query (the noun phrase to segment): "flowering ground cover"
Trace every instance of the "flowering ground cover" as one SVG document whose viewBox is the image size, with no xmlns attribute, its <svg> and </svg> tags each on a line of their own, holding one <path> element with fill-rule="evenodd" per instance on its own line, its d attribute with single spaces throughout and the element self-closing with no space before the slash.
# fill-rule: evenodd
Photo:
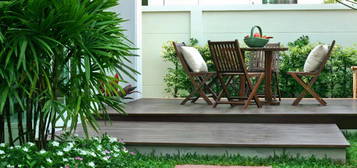
<svg viewBox="0 0 357 168">
<path fill-rule="evenodd" d="M 11 147 L 4 144 L 0 144 L 0 167 L 3 168 L 9 167 L 44 168 L 89 168 L 93 167 L 98 168 L 173 168 L 177 165 L 189 164 L 204 165 L 224 165 L 261 166 L 273 166 L 273 168 L 357 168 L 357 134 L 346 134 L 352 146 L 348 150 L 347 163 L 339 163 L 327 159 L 303 158 L 290 158 L 286 156 L 278 156 L 266 159 L 244 157 L 236 155 L 234 156 L 202 156 L 193 154 L 178 156 L 165 156 L 143 155 L 138 153 L 128 152 L 123 142 L 119 139 L 107 136 L 84 139 L 77 137 L 68 138 L 58 141 L 53 141 L 49 143 L 46 150 L 41 150 L 37 148 L 35 144 L 29 143 L 22 146 Z"/>
<path fill-rule="evenodd" d="M 73 137 L 62 141 L 53 141 L 49 143 L 46 150 L 39 150 L 36 145 L 32 143 L 28 143 L 22 146 L 11 147 L 4 144 L 0 144 L 0 159 L 1 157 L 0 167 L 21 167 L 38 168 L 42 167 L 47 168 L 61 168 L 59 167 L 70 168 L 105 167 L 126 167 L 122 161 L 127 157 L 132 154 L 127 151 L 122 141 L 108 136 L 104 136 L 100 138 L 96 137 L 89 139 L 85 139 L 77 137 Z"/>
</svg>

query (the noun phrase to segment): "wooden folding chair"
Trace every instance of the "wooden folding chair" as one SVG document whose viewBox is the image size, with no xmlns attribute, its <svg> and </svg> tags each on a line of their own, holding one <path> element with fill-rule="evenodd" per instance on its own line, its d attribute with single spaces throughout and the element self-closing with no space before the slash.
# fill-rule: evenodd
<svg viewBox="0 0 357 168">
<path fill-rule="evenodd" d="M 232 106 L 236 104 L 244 104 L 243 108 L 247 108 L 253 99 L 258 107 L 258 108 L 262 107 L 262 106 L 256 93 L 261 83 L 264 78 L 264 72 L 248 72 L 239 46 L 238 40 L 233 41 L 228 41 L 214 42 L 208 41 L 209 46 L 210 50 L 216 69 L 218 78 L 222 86 L 222 90 L 219 94 L 217 98 L 216 102 L 214 106 L 215 107 L 219 104 L 229 104 Z M 239 77 L 245 77 L 244 81 L 248 86 L 248 97 L 238 97 L 236 98 L 231 95 L 228 90 L 228 87 L 231 83 L 233 78 L 238 76 Z M 258 77 L 257 83 L 253 86 L 251 81 L 251 77 Z M 221 101 L 221 99 L 224 95 L 229 101 Z M 247 101 L 239 101 L 243 99 Z"/>
<path fill-rule="evenodd" d="M 334 39 L 332 43 L 329 47 L 329 50 L 327 54 L 324 56 L 323 60 L 320 65 L 318 69 L 314 72 L 288 72 L 304 89 L 300 95 L 296 98 L 292 105 L 298 105 L 302 99 L 302 98 L 306 96 L 307 93 L 310 93 L 320 104 L 325 106 L 327 104 L 312 88 L 312 86 L 317 80 L 322 71 L 330 56 L 332 51 L 335 44 L 335 40 Z M 312 77 L 312 79 L 308 82 L 304 82 L 302 79 L 302 77 Z"/>
<path fill-rule="evenodd" d="M 211 94 L 210 96 L 215 100 L 217 96 L 213 90 L 211 88 L 212 84 L 215 82 L 216 78 L 216 72 L 193 72 L 189 67 L 187 63 L 182 54 L 182 51 L 181 46 L 185 46 L 185 43 L 179 43 L 173 42 L 174 47 L 178 58 L 181 63 L 183 68 L 192 84 L 194 89 L 181 103 L 181 105 L 184 105 L 187 101 L 191 100 L 192 103 L 195 103 L 201 96 L 205 102 L 210 105 L 212 105 L 213 104 L 209 97 L 206 93 Z"/>
</svg>

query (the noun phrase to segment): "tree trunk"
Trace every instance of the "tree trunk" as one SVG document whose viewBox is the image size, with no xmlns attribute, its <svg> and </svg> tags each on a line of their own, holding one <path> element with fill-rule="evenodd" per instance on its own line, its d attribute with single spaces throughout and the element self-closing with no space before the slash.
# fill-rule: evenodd
<svg viewBox="0 0 357 168">
<path fill-rule="evenodd" d="M 5 113 L 7 123 L 8 135 L 9 143 L 12 147 L 14 145 L 13 142 L 12 130 L 11 121 L 10 112 L 7 106 L 5 104 L 5 111 L 6 115 Z"/>
<path fill-rule="evenodd" d="M 4 143 L 5 141 L 5 125 L 4 114 L 3 112 L 0 116 L 0 143 Z"/>
<path fill-rule="evenodd" d="M 33 106 L 31 98 L 30 97 L 28 101 L 25 102 L 27 102 L 26 119 L 26 132 L 27 132 L 26 136 L 26 140 L 29 141 L 34 142 L 34 138 L 33 135 L 34 137 L 32 126 L 32 114 Z"/>
</svg>

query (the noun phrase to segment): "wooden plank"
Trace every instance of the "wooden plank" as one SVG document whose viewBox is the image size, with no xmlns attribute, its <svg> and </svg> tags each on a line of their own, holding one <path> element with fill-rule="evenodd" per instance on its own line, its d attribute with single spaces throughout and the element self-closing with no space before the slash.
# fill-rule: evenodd
<svg viewBox="0 0 357 168">
<path fill-rule="evenodd" d="M 344 148 L 350 145 L 335 124 L 254 124 L 232 123 L 198 123 L 176 122 L 114 122 L 110 123 L 100 122 L 101 129 L 100 133 L 104 133 L 121 138 L 129 145 L 158 145 L 192 146 L 239 147 L 301 147 L 306 148 L 310 147 L 317 148 Z M 80 134 L 83 132 L 77 132 Z"/>
<path fill-rule="evenodd" d="M 126 107 L 126 111 L 129 115 L 136 114 L 169 114 L 174 115 L 189 114 L 222 115 L 230 115 L 235 114 L 239 115 L 262 114 L 280 115 L 285 114 L 290 114 L 294 115 L 298 114 L 311 115 L 321 114 L 326 115 L 334 115 L 338 114 L 355 115 L 357 116 L 357 102 L 351 99 L 349 100 L 345 99 L 341 100 L 333 100 L 325 99 L 331 105 L 327 106 L 321 106 L 316 104 L 315 101 L 316 100 L 308 99 L 302 105 L 296 106 L 291 106 L 292 99 L 282 101 L 280 106 L 264 106 L 260 110 L 253 106 L 245 110 L 240 109 L 239 107 L 235 108 L 236 107 L 232 108 L 228 105 L 225 106 L 223 105 L 216 108 L 212 108 L 212 106 L 209 106 L 202 101 L 198 101 L 194 104 L 179 105 L 182 99 L 164 99 L 147 98 L 143 99 L 140 99 L 136 101 L 128 103 Z M 110 109 L 109 113 L 116 114 L 118 113 Z"/>
<path fill-rule="evenodd" d="M 310 123 L 330 123 L 337 124 L 340 129 L 357 129 L 357 101 L 350 99 L 325 99 L 329 104 L 329 106 L 323 106 L 317 105 L 314 99 L 305 98 L 303 104 L 298 106 L 291 106 L 293 99 L 283 99 L 280 106 L 264 106 L 260 109 L 253 107 L 243 110 L 239 107 L 231 107 L 228 105 L 222 105 L 214 109 L 206 104 L 203 100 L 198 100 L 196 104 L 189 103 L 183 106 L 178 104 L 183 100 L 181 99 L 141 99 L 127 104 L 125 109 L 127 113 L 126 115 L 119 114 L 113 110 L 109 110 L 109 114 L 112 121 L 149 121 L 184 122 L 212 122 L 235 123 Z"/>
</svg>

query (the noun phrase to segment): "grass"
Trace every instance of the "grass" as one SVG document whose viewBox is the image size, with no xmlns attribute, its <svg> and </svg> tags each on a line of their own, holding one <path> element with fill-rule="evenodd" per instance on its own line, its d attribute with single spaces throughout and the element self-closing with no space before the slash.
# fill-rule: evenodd
<svg viewBox="0 0 357 168">
<path fill-rule="evenodd" d="M 191 154 L 192 155 L 176 156 L 162 156 L 144 155 L 138 154 L 128 158 L 127 163 L 128 163 L 127 167 L 138 168 L 173 168 L 179 164 L 197 164 L 220 165 L 231 165 L 254 166 L 273 166 L 273 168 L 357 168 L 357 133 L 353 134 L 345 134 L 351 144 L 351 148 L 348 148 L 347 155 L 347 163 L 341 163 L 332 161 L 328 159 L 319 159 L 311 158 L 307 159 L 303 158 L 292 158 L 285 156 L 277 156 L 265 159 L 244 157 L 240 156 L 202 156 Z"/>
</svg>

